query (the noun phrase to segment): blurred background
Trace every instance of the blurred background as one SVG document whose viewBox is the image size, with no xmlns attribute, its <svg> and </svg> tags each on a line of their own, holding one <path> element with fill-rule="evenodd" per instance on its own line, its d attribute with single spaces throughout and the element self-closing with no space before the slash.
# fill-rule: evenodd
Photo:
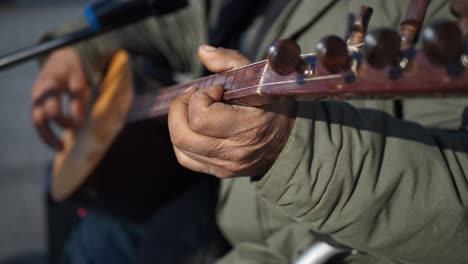
<svg viewBox="0 0 468 264">
<path fill-rule="evenodd" d="M 47 263 L 47 241 L 45 201 L 45 183 L 46 165 L 53 157 L 53 153 L 46 148 L 38 139 L 30 121 L 30 89 L 38 70 L 37 62 L 33 61 L 0 72 L 0 212 L 0 264 L 12 264 Z M 0 0 L 0 56 L 13 51 L 19 48 L 31 45 L 37 41 L 47 30 L 59 27 L 73 18 L 81 15 L 84 6 L 93 1 L 87 0 Z"/>
</svg>

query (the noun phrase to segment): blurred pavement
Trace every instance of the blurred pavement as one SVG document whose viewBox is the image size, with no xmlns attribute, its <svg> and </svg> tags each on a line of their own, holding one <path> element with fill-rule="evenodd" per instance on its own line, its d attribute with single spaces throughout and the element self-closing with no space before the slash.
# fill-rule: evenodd
<svg viewBox="0 0 468 264">
<path fill-rule="evenodd" d="M 39 140 L 35 133 L 30 121 L 30 88 L 38 69 L 36 62 L 29 62 L 19 66 L 0 72 L 0 204 L 0 264 L 43 263 L 46 252 L 46 240 L 44 200 L 44 179 L 46 162 L 52 159 L 53 155 Z M 83 5 L 91 1 L 77 0 L 0 0 L 0 56 L 22 47 L 28 46 L 36 42 L 43 33 L 49 29 L 60 27 L 64 22 L 81 15 Z"/>
</svg>

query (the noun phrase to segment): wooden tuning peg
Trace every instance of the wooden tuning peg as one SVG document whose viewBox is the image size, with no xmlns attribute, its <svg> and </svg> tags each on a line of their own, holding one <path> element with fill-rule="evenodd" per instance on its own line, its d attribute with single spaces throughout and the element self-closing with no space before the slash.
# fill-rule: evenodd
<svg viewBox="0 0 468 264">
<path fill-rule="evenodd" d="M 320 40 L 317 45 L 316 48 L 317 57 L 322 65 L 331 73 L 337 73 L 349 67 L 349 61 L 348 48 L 345 42 L 340 37 L 332 35 L 333 36 L 328 36 Z"/>
<path fill-rule="evenodd" d="M 280 75 L 288 75 L 294 72 L 304 75 L 308 75 L 310 67 L 306 61 L 302 59 L 301 54 L 301 49 L 297 43 L 293 40 L 289 39 L 285 39 L 275 42 L 269 49 L 268 56 L 268 60 L 269 64 L 274 70 L 274 71 Z"/>
<path fill-rule="evenodd" d="M 417 42 L 418 36 L 422 26 L 429 3 L 429 0 L 410 0 L 409 5 L 407 9 L 407 13 L 400 25 L 401 45 L 401 50 L 404 51 L 409 49 Z"/>
<path fill-rule="evenodd" d="M 382 28 L 373 31 L 366 35 L 365 39 L 365 43 L 363 51 L 364 56 L 369 64 L 377 69 L 381 69 L 388 65 L 394 65 L 398 63 L 400 55 L 400 44 L 401 40 L 400 35 L 396 32 L 390 29 Z"/>
<path fill-rule="evenodd" d="M 461 29 L 464 36 L 467 37 L 468 35 L 468 1 L 466 0 L 453 0 L 450 7 L 453 14 L 459 18 L 459 23 L 460 29 Z"/>
<path fill-rule="evenodd" d="M 373 9 L 369 6 L 364 5 L 363 7 L 362 5 L 360 12 L 358 16 L 350 28 L 350 33 L 348 39 L 348 45 L 353 46 L 357 46 L 363 43 L 364 42 L 364 38 L 367 32 L 368 26 L 369 23 L 373 12 Z"/>
<path fill-rule="evenodd" d="M 449 66 L 448 65 L 459 64 L 463 53 L 463 49 L 462 32 L 455 22 L 443 21 L 432 24 L 423 31 L 423 50 L 430 61 L 436 64 Z"/>
</svg>

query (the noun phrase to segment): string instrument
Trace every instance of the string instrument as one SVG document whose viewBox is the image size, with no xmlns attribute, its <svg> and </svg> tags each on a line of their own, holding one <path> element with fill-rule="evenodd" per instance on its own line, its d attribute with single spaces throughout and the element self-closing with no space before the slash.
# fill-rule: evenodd
<svg viewBox="0 0 468 264">
<path fill-rule="evenodd" d="M 117 52 L 112 61 L 101 87 L 100 95 L 93 108 L 88 119 L 82 127 L 73 131 L 64 131 L 64 150 L 57 155 L 53 168 L 52 195 L 55 200 L 60 201 L 70 196 L 86 181 L 87 177 L 100 161 L 118 134 L 126 124 L 137 121 L 166 115 L 171 101 L 191 86 L 201 88 L 219 84 L 224 87 L 223 101 L 227 103 L 242 103 L 247 98 L 266 98 L 287 97 L 299 100 L 313 100 L 357 98 L 386 98 L 424 96 L 456 96 L 468 94 L 468 50 L 466 42 L 467 32 L 468 2 L 464 0 L 453 1 L 452 11 L 460 18 L 458 22 L 446 21 L 437 22 L 421 31 L 421 26 L 429 0 L 412 0 L 407 14 L 401 25 L 400 32 L 384 28 L 367 33 L 367 28 L 372 11 L 371 7 L 362 7 L 360 15 L 350 26 L 349 39 L 345 41 L 337 36 L 326 36 L 317 45 L 315 54 L 301 54 L 301 49 L 292 39 L 281 40 L 272 45 L 268 53 L 268 59 L 226 72 L 213 75 L 138 96 L 134 95 L 128 54 L 124 51 Z M 420 31 L 422 38 L 422 48 L 417 50 L 413 47 Z"/>
</svg>

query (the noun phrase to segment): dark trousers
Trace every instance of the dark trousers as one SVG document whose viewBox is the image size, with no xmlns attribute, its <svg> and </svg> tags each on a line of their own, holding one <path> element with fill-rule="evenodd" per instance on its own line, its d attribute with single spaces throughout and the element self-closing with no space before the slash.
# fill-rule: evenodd
<svg viewBox="0 0 468 264">
<path fill-rule="evenodd" d="M 217 198 L 217 189 L 213 181 L 207 179 L 200 182 L 184 193 L 155 212 L 148 223 L 143 224 L 131 223 L 119 218 L 108 215 L 100 211 L 88 210 L 86 216 L 75 227 L 65 247 L 61 263 L 66 264 L 98 264 L 103 263 L 122 264 L 139 263 L 137 264 L 156 263 L 212 263 L 230 248 L 217 228 L 215 218 L 215 209 Z"/>
</svg>

